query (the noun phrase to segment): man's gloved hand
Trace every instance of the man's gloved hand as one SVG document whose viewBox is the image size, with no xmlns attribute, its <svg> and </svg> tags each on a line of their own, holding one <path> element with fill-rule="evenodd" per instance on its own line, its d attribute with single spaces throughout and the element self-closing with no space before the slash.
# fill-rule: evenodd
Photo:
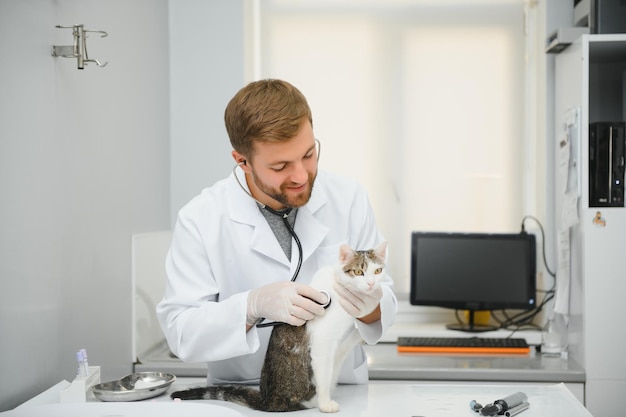
<svg viewBox="0 0 626 417">
<path fill-rule="evenodd" d="M 380 286 L 371 292 L 365 292 L 353 286 L 349 286 L 337 281 L 333 284 L 334 291 L 339 295 L 339 303 L 347 313 L 356 318 L 362 318 L 373 312 L 379 304 L 384 292 Z"/>
<path fill-rule="evenodd" d="M 254 289 L 249 292 L 247 303 L 247 325 L 254 325 L 261 317 L 273 321 L 282 322 L 296 326 L 302 325 L 307 321 L 324 314 L 325 310 L 322 304 L 327 303 L 326 296 L 310 286 L 295 282 L 288 281 L 284 282 L 278 282 Z"/>
</svg>

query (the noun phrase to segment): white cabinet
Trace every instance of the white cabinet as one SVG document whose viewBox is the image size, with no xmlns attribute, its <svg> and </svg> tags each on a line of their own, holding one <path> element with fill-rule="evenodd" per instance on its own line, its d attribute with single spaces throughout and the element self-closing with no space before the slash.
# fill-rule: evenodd
<svg viewBox="0 0 626 417">
<path fill-rule="evenodd" d="M 561 230 L 563 201 L 561 193 L 565 181 L 558 175 L 560 142 L 563 138 L 563 126 L 571 122 L 571 111 L 578 109 L 580 132 L 579 139 L 570 143 L 575 146 L 577 178 L 580 183 L 580 196 L 578 204 L 579 223 L 570 229 L 571 255 L 570 260 L 571 280 L 570 309 L 571 319 L 569 331 L 570 355 L 586 369 L 585 405 L 595 417 L 622 415 L 624 411 L 620 401 L 626 390 L 626 334 L 623 316 L 626 303 L 626 207 L 596 207 L 590 203 L 589 180 L 589 124 L 595 122 L 624 121 L 626 112 L 626 34 L 611 35 L 584 35 L 557 56 L 555 64 L 555 151 L 556 193 L 555 213 L 557 232 Z"/>
</svg>

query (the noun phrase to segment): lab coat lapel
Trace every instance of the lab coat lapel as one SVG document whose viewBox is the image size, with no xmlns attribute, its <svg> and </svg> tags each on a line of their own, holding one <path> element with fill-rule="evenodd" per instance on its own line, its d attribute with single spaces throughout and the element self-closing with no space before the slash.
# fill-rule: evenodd
<svg viewBox="0 0 626 417">
<path fill-rule="evenodd" d="M 250 249 L 258 252 L 286 266 L 291 265 L 277 240 L 267 221 L 260 212 L 256 201 L 244 192 L 239 185 L 234 175 L 237 175 L 242 186 L 247 190 L 247 186 L 244 175 L 239 169 L 230 176 L 231 184 L 229 198 L 230 216 L 232 221 L 251 226 L 251 230 L 249 238 Z M 243 246 L 247 243 L 242 242 Z"/>
<path fill-rule="evenodd" d="M 302 244 L 303 248 L 303 261 L 306 262 L 321 244 L 328 233 L 328 227 L 322 223 L 315 217 L 315 213 L 325 204 L 327 199 L 324 194 L 317 192 L 319 190 L 315 189 L 308 203 L 303 207 L 298 210 L 294 229 Z M 292 259 L 295 254 L 297 262 L 297 249 L 294 244 L 292 251 Z"/>
</svg>

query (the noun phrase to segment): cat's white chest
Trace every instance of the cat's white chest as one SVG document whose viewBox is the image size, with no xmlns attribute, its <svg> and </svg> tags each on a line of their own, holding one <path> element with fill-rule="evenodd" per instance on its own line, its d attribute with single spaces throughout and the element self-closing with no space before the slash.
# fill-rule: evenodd
<svg viewBox="0 0 626 417">
<path fill-rule="evenodd" d="M 326 292 L 330 295 L 331 299 L 330 305 L 327 307 L 324 315 L 308 322 L 307 327 L 310 333 L 327 333 L 334 334 L 336 338 L 338 333 L 349 330 L 354 327 L 354 319 L 343 309 L 339 303 L 338 296 L 333 287 L 335 280 L 335 268 L 331 267 L 327 267 L 319 270 L 313 278 L 310 285 L 317 290 Z"/>
</svg>

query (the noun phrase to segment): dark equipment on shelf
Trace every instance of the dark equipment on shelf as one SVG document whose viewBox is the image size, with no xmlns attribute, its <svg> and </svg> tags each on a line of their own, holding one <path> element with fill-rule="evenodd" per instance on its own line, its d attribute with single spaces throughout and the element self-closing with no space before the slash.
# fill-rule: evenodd
<svg viewBox="0 0 626 417">
<path fill-rule="evenodd" d="M 626 33 L 626 3 L 622 0 L 574 0 L 574 18 L 576 26 L 588 26 L 592 34 Z"/>
<path fill-rule="evenodd" d="M 434 306 L 460 310 L 469 310 L 469 323 L 448 323 L 448 329 L 472 332 L 493 331 L 499 327 L 474 322 L 474 312 L 482 310 L 513 309 L 531 310 L 536 307 L 536 249 L 535 236 L 527 233 L 486 233 L 434 232 L 414 231 L 411 238 L 410 303 L 413 305 Z"/>
<path fill-rule="evenodd" d="M 597 122 L 590 124 L 589 133 L 589 207 L 624 207 L 625 152 L 625 122 Z"/>
</svg>

